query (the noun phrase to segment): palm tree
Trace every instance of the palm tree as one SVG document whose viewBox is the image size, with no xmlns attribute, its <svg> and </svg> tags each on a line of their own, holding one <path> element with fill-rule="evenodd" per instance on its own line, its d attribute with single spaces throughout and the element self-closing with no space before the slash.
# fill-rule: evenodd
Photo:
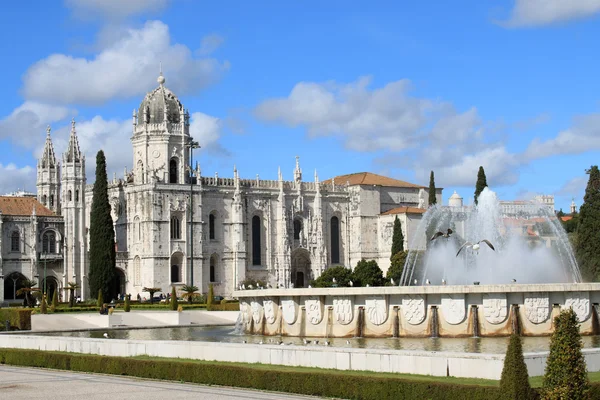
<svg viewBox="0 0 600 400">
<path fill-rule="evenodd" d="M 198 287 L 193 285 L 185 285 L 181 287 L 181 291 L 185 292 L 182 296 L 182 297 L 187 298 L 189 304 L 190 303 L 191 305 L 193 297 L 199 296 L 200 294 L 196 292 L 198 291 Z"/>
<path fill-rule="evenodd" d="M 74 306 L 75 296 L 74 296 L 76 288 L 77 289 L 81 287 L 75 282 L 68 282 L 68 287 L 63 290 L 69 290 L 69 307 L 71 308 Z"/>
<path fill-rule="evenodd" d="M 17 296 L 22 294 L 26 295 L 25 296 L 26 303 L 28 307 L 33 307 L 34 305 L 33 297 L 33 293 L 37 293 L 40 292 L 40 289 L 36 287 L 37 282 L 26 278 L 21 280 L 21 284 L 22 288 L 18 289 L 16 293 Z"/>
<path fill-rule="evenodd" d="M 159 288 L 149 288 L 145 287 L 141 290 L 144 292 L 149 292 L 150 296 L 150 303 L 153 304 L 153 298 L 155 293 L 163 291 Z"/>
</svg>

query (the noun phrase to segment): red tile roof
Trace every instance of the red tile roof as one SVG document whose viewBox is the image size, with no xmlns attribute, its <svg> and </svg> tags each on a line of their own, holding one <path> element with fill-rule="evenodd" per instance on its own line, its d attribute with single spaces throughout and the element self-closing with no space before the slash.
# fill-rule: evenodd
<svg viewBox="0 0 600 400">
<path fill-rule="evenodd" d="M 413 207 L 399 207 L 392 209 L 385 212 L 380 215 L 404 214 L 402 213 L 411 214 L 422 214 L 426 212 L 426 210 L 424 209 Z"/>
<path fill-rule="evenodd" d="M 31 216 L 34 207 L 38 216 L 55 216 L 55 213 L 48 209 L 34 198 L 32 197 L 20 197 L 0 196 L 0 211 L 3 215 L 24 216 Z"/>
<path fill-rule="evenodd" d="M 567 216 L 563 216 L 559 218 L 564 222 L 571 220 L 573 217 L 569 215 Z"/>
<path fill-rule="evenodd" d="M 360 172 L 358 173 L 348 174 L 334 177 L 323 182 L 323 184 L 331 184 L 334 179 L 335 183 L 341 185 L 345 185 L 347 182 L 351 185 L 375 185 L 387 187 L 417 188 L 425 188 L 427 187 L 403 181 L 368 172 Z"/>
</svg>

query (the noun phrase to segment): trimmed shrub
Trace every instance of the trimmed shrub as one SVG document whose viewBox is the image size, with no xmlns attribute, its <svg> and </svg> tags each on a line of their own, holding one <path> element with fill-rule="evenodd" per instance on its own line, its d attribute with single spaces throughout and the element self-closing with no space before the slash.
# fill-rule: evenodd
<svg viewBox="0 0 600 400">
<path fill-rule="evenodd" d="M 546 366 L 543 384 L 544 392 L 543 399 L 568 399 L 576 400 L 588 398 L 589 384 L 585 360 L 581 351 L 582 345 L 577 316 L 571 308 L 560 313 L 554 320 L 555 330 L 551 336 L 550 352 Z"/>
<path fill-rule="evenodd" d="M 51 306 L 51 308 L 50 308 L 52 312 L 55 312 L 58 307 L 58 289 L 54 290 Z"/>
<path fill-rule="evenodd" d="M 532 396 L 532 390 L 529 383 L 527 367 L 524 360 L 521 339 L 517 334 L 511 335 L 504 362 L 500 383 L 500 388 L 505 399 L 514 399 L 518 400 L 523 399 L 530 399 Z"/>
<path fill-rule="evenodd" d="M 391 257 L 391 263 L 390 267 L 387 271 L 386 280 L 391 283 L 392 278 L 394 281 L 394 286 L 400 285 L 400 282 L 404 266 L 409 253 L 408 251 L 402 251 L 395 254 Z"/>
<path fill-rule="evenodd" d="M 97 303 L 97 307 L 101 308 L 104 303 L 103 298 L 103 294 L 101 289 L 99 289 L 98 292 Z"/>
<path fill-rule="evenodd" d="M 215 304 L 207 305 L 207 311 L 239 311 L 239 302 L 229 302 L 225 304 Z"/>
<path fill-rule="evenodd" d="M 354 286 L 358 286 L 365 287 L 368 285 L 372 287 L 375 286 L 383 286 L 385 282 L 383 277 L 383 273 L 375 260 L 368 260 L 363 259 L 358 262 L 352 274 L 352 278 L 354 282 Z"/>
<path fill-rule="evenodd" d="M 130 299 L 130 295 L 126 295 L 125 297 L 124 308 L 124 312 L 130 312 L 131 308 Z"/>
<path fill-rule="evenodd" d="M 169 305 L 171 310 L 176 311 L 178 308 L 178 303 L 176 289 L 174 285 L 172 288 L 171 294 L 170 301 Z"/>
<path fill-rule="evenodd" d="M 214 301 L 214 294 L 213 283 L 209 284 L 209 290 L 207 298 L 207 308 L 211 309 L 210 308 Z"/>
<path fill-rule="evenodd" d="M 48 310 L 47 311 L 46 295 L 45 293 L 42 297 L 42 299 L 40 305 L 40 313 L 43 314 L 47 314 Z"/>
<path fill-rule="evenodd" d="M 0 308 L 0 322 L 4 330 L 5 321 L 9 321 L 9 323 L 11 330 L 17 329 L 22 330 L 31 330 L 31 321 L 32 309 L 26 308 L 27 309 L 19 308 Z"/>
<path fill-rule="evenodd" d="M 322 273 L 317 279 L 312 281 L 311 284 L 314 287 L 333 287 L 334 285 L 340 287 L 348 287 L 350 281 L 352 277 L 352 272 L 350 269 L 340 265 L 336 266 L 330 267 L 323 271 Z M 333 279 L 335 279 L 337 283 L 333 284 Z"/>
</svg>

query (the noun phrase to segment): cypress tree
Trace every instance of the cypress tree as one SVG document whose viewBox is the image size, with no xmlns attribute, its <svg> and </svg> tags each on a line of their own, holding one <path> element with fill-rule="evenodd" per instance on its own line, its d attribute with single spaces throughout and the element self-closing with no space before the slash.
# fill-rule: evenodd
<svg viewBox="0 0 600 400">
<path fill-rule="evenodd" d="M 404 240 L 401 223 L 397 215 L 396 216 L 394 221 L 393 230 L 393 234 L 391 251 L 390 260 L 396 253 L 404 251 Z"/>
<path fill-rule="evenodd" d="M 93 189 L 93 195 L 90 218 L 90 245 L 89 254 L 90 266 L 89 277 L 90 293 L 94 294 L 101 292 L 105 299 L 110 300 L 116 296 L 115 283 L 117 279 L 115 267 L 116 265 L 116 258 L 113 223 L 111 215 L 111 208 L 108 196 L 108 188 L 106 168 L 106 160 L 103 151 L 101 150 L 97 153 L 96 162 L 96 178 Z"/>
<path fill-rule="evenodd" d="M 589 384 L 585 360 L 582 353 L 582 343 L 576 314 L 571 308 L 560 313 L 554 320 L 555 329 L 551 337 L 550 350 L 547 362 L 543 382 L 544 392 L 544 398 L 551 399 L 569 399 L 576 400 L 588 398 Z"/>
<path fill-rule="evenodd" d="M 170 301 L 170 310 L 176 311 L 178 308 L 178 303 L 176 289 L 174 285 L 172 288 L 172 289 Z"/>
<path fill-rule="evenodd" d="M 209 288 L 207 300 L 207 309 L 210 309 L 214 301 L 214 294 L 213 283 L 209 284 Z"/>
<path fill-rule="evenodd" d="M 51 307 L 51 311 L 54 312 L 55 312 L 58 306 L 58 290 L 59 289 L 55 288 L 52 299 Z"/>
<path fill-rule="evenodd" d="M 434 173 L 432 170 L 430 174 L 429 191 L 429 196 L 428 201 L 430 206 L 437 204 L 436 195 L 436 189 L 435 184 Z"/>
<path fill-rule="evenodd" d="M 584 202 L 581 206 L 578 218 L 576 252 L 578 262 L 583 276 L 586 280 L 597 281 L 600 277 L 600 172 L 597 166 L 592 166 L 587 172 L 589 178 L 584 198 Z"/>
<path fill-rule="evenodd" d="M 524 360 L 521 339 L 517 334 L 511 335 L 504 362 L 500 383 L 500 387 L 503 397 L 507 399 L 531 399 L 532 391 L 529 383 L 527 367 Z"/>
<path fill-rule="evenodd" d="M 97 302 L 97 306 L 101 308 L 102 307 L 104 303 L 102 291 L 100 288 L 98 291 Z"/>
<path fill-rule="evenodd" d="M 43 294 L 42 296 L 42 300 L 40 304 L 40 310 L 41 314 L 47 314 L 47 307 L 46 294 Z"/>
<path fill-rule="evenodd" d="M 482 166 L 480 166 L 479 169 L 477 177 L 476 187 L 474 197 L 475 205 L 479 204 L 478 203 L 478 198 L 481 193 L 484 189 L 484 188 L 488 186 L 486 177 L 485 172 Z"/>
<path fill-rule="evenodd" d="M 130 312 L 131 307 L 130 300 L 130 295 L 126 295 L 125 298 L 124 308 L 124 312 Z"/>
</svg>

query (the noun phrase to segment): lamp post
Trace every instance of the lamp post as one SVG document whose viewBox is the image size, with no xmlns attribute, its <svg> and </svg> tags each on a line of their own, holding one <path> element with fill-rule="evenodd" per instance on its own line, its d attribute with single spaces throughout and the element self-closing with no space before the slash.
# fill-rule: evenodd
<svg viewBox="0 0 600 400">
<path fill-rule="evenodd" d="M 199 143 L 195 141 L 190 136 L 190 141 L 188 145 L 190 149 L 190 165 L 189 170 L 190 192 L 190 286 L 194 286 L 193 265 L 194 248 L 193 235 L 193 217 L 194 213 L 193 200 L 193 150 L 201 147 L 200 146 Z M 197 179 L 200 177 L 196 177 Z"/>
<path fill-rule="evenodd" d="M 46 259 L 47 253 L 44 253 L 43 251 L 42 255 L 44 260 L 44 282 L 43 293 L 44 295 L 47 294 L 46 287 L 47 289 L 47 266 Z"/>
</svg>

